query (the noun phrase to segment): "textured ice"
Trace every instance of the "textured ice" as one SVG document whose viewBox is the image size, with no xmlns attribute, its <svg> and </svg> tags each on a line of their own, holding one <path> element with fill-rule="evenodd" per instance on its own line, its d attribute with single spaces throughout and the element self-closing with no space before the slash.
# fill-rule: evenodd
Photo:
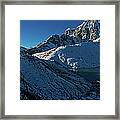
<svg viewBox="0 0 120 120">
<path fill-rule="evenodd" d="M 52 51 L 51 49 L 51 55 L 49 55 L 47 56 L 47 61 L 48 59 L 52 60 L 55 60 L 60 63 L 61 62 L 69 66 L 79 68 L 84 68 L 99 67 L 100 63 L 100 47 L 99 42 L 84 42 L 79 45 L 75 45 L 63 47 L 59 47 L 56 49 Z M 33 56 L 36 56 L 40 58 L 41 54 L 42 53 L 37 53 Z M 43 59 L 46 59 L 46 58 L 43 57 Z M 46 53 L 45 51 L 44 54 Z"/>
</svg>

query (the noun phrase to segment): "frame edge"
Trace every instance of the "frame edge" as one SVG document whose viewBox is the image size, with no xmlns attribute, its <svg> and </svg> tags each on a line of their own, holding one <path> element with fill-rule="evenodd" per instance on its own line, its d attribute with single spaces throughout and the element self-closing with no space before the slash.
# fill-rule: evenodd
<svg viewBox="0 0 120 120">
<path fill-rule="evenodd" d="M 0 44 L 1 48 L 0 57 L 1 55 L 0 67 L 1 72 L 0 76 L 1 82 L 0 80 L 1 84 L 0 97 L 1 97 L 0 104 L 1 110 L 0 115 L 0 119 L 19 119 L 34 119 L 32 118 L 39 119 L 61 119 L 59 118 L 70 119 L 74 117 L 69 118 L 66 116 L 51 116 L 46 116 L 46 117 L 41 115 L 41 117 L 42 118 L 38 118 L 39 116 L 34 116 L 34 115 L 29 118 L 29 117 L 25 115 L 26 116 L 21 116 L 17 115 L 15 116 L 9 115 L 5 115 L 5 104 L 2 103 L 5 103 L 5 87 L 4 89 L 5 83 L 5 50 L 5 5 L 11 5 L 17 3 L 17 5 L 23 4 L 23 1 L 2 1 L 1 4 L 1 17 L 0 21 L 1 25 L 1 40 Z M 119 44 L 120 36 L 119 36 L 120 30 L 119 32 L 120 26 L 120 2 L 118 1 L 113 2 L 109 1 L 105 2 L 101 1 L 96 2 L 94 1 L 89 2 L 87 4 L 91 3 L 92 4 L 91 2 L 95 2 L 97 4 L 106 4 L 110 2 L 112 3 L 110 4 L 115 4 L 115 47 L 115 57 L 116 61 L 115 66 L 115 99 L 115 115 L 109 115 L 112 117 L 109 117 L 115 119 L 115 118 L 119 120 L 120 115 L 119 117 L 120 112 L 119 109 L 120 109 L 119 102 L 119 69 L 119 51 Z M 53 1 L 50 3 L 47 1 L 32 1 L 31 2 L 30 6 L 33 3 L 37 4 L 41 2 L 43 5 L 43 3 L 48 4 L 68 4 L 69 2 L 69 1 L 66 2 L 62 1 L 61 3 L 61 1 L 55 2 L 57 1 Z M 80 115 L 81 116 L 77 115 L 75 119 L 85 119 L 84 116 Z M 103 118 L 99 116 L 98 117 L 97 119 L 106 119 L 108 118 L 105 114 L 104 118 Z M 83 3 L 87 2 L 89 1 L 76 1 L 80 3 Z M 95 118 L 90 116 L 89 115 L 90 119 L 96 119 L 96 116 Z M 30 1 L 25 1 L 25 5 L 29 3 Z M 88 117 L 85 118 L 89 119 Z M 73 2 L 73 1 L 71 2 L 72 4 Z M 118 98 L 118 99 L 116 98 L 117 96 Z M 74 2 L 76 2 L 75 0 Z M 117 35 L 118 37 L 116 37 Z"/>
</svg>

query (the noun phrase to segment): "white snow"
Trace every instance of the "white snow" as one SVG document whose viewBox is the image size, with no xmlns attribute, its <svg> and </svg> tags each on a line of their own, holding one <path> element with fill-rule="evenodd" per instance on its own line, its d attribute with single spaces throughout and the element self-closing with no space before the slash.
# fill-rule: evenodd
<svg viewBox="0 0 120 120">
<path fill-rule="evenodd" d="M 100 50 L 99 43 L 97 42 L 85 42 L 78 45 L 79 44 L 75 45 L 72 45 L 63 47 L 63 46 L 57 48 L 57 49 L 55 48 L 48 51 L 37 53 L 32 56 L 35 56 L 41 59 L 50 60 L 54 60 L 60 63 L 60 62 L 64 63 L 64 64 L 69 66 L 74 69 L 75 68 L 85 68 L 98 67 L 100 64 Z"/>
</svg>

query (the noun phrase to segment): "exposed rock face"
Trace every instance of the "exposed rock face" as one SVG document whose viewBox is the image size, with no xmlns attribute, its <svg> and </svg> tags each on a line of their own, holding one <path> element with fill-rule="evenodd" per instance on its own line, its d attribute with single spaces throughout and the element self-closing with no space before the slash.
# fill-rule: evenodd
<svg viewBox="0 0 120 120">
<path fill-rule="evenodd" d="M 94 21 L 89 20 L 85 21 L 80 25 L 76 28 L 72 29 L 68 28 L 69 29 L 65 30 L 65 33 L 61 35 L 54 35 L 50 36 L 47 40 L 42 43 L 38 44 L 37 46 L 33 48 L 28 50 L 29 53 L 32 54 L 45 51 L 49 50 L 53 48 L 56 48 L 62 46 L 73 45 L 78 44 L 82 42 L 88 42 L 93 41 L 99 38 L 100 36 L 100 27 L 99 22 L 98 20 Z"/>
</svg>

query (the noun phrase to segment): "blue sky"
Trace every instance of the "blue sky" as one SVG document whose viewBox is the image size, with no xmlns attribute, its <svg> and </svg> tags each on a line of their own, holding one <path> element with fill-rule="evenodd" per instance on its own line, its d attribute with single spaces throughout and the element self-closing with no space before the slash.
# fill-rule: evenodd
<svg viewBox="0 0 120 120">
<path fill-rule="evenodd" d="M 82 21 L 80 20 L 21 20 L 20 23 L 20 45 L 25 47 L 30 48 L 36 45 L 45 40 L 50 36 L 54 34 L 58 34 L 61 35 L 64 31 L 66 29 L 69 27 L 70 28 L 74 28 L 78 26 Z"/>
</svg>

